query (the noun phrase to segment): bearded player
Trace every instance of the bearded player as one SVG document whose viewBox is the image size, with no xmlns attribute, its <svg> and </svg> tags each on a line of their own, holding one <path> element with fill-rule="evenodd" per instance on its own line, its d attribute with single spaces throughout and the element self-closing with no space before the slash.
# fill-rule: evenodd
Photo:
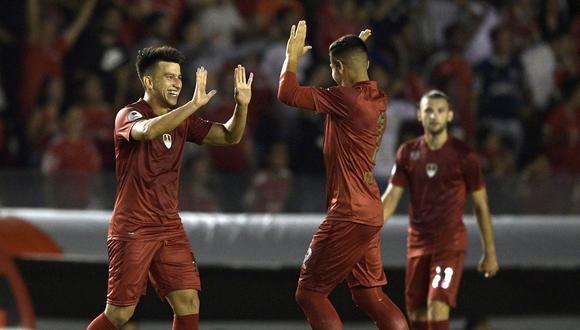
<svg viewBox="0 0 580 330">
<path fill-rule="evenodd" d="M 205 121 L 194 114 L 216 94 L 215 89 L 206 94 L 207 71 L 202 67 L 196 71 L 196 86 L 192 99 L 181 107 L 176 107 L 182 85 L 181 64 L 185 57 L 174 48 L 164 46 L 146 48 L 139 52 L 136 65 L 138 74 L 145 91 L 143 98 L 119 111 L 116 118 L 114 135 L 116 163 L 117 197 L 109 227 L 108 240 L 109 265 L 107 303 L 105 311 L 92 321 L 87 329 L 118 329 L 130 319 L 140 298 L 145 293 L 148 277 L 160 297 L 168 301 L 174 312 L 173 329 L 198 329 L 200 279 L 195 259 L 178 212 L 179 176 L 185 141 L 210 145 L 231 145 L 240 142 L 245 127 L 253 75 L 246 80 L 245 69 L 239 64 L 234 71 L 234 93 L 236 104 L 232 118 L 225 124 Z"/>
<path fill-rule="evenodd" d="M 378 87 L 376 81 L 370 81 L 367 71 L 369 65 L 367 49 L 364 42 L 371 32 L 363 31 L 360 36 L 349 35 L 341 37 L 330 46 L 329 51 L 332 76 L 338 86 L 330 88 L 305 87 L 298 84 L 296 72 L 300 58 L 311 46 L 305 46 L 306 22 L 301 20 L 297 26 L 292 26 L 286 52 L 286 59 L 282 69 L 278 94 L 280 101 L 291 106 L 312 110 L 326 115 L 326 122 L 323 152 L 326 169 L 327 191 L 327 215 L 312 240 L 303 263 L 295 296 L 313 329 L 342 329 L 342 323 L 328 296 L 335 286 L 347 280 L 354 302 L 369 315 L 379 329 L 408 329 L 404 315 L 381 289 L 387 282 L 383 269 L 380 251 L 380 231 L 384 223 L 379 190 L 373 174 L 376 153 L 379 148 L 386 122 L 386 96 Z"/>
<path fill-rule="evenodd" d="M 424 94 L 419 103 L 418 118 L 424 129 L 424 135 L 403 144 L 397 151 L 396 162 L 389 184 L 382 198 L 385 221 L 391 216 L 398 204 L 405 186 L 410 187 L 411 201 L 409 214 L 408 247 L 405 292 L 407 312 L 413 329 L 445 330 L 449 329 L 449 320 L 450 308 L 455 306 L 457 293 L 463 270 L 463 264 L 467 246 L 467 232 L 462 219 L 467 193 L 471 196 L 479 228 L 484 253 L 477 269 L 487 278 L 494 276 L 498 270 L 498 265 L 484 180 L 477 154 L 469 149 L 466 144 L 447 133 L 447 125 L 453 118 L 447 94 L 434 90 Z"/>
</svg>

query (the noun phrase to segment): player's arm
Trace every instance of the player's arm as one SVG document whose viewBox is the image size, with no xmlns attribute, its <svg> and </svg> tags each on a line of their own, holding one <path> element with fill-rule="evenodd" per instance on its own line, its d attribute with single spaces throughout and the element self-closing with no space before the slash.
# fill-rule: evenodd
<svg viewBox="0 0 580 330">
<path fill-rule="evenodd" d="M 292 24 L 290 35 L 287 44 L 285 61 L 282 67 L 280 78 L 278 94 L 278 98 L 281 102 L 290 106 L 298 107 L 306 109 L 315 109 L 314 97 L 312 88 L 300 86 L 297 79 L 296 74 L 299 62 L 303 55 L 313 47 L 305 45 L 305 41 L 307 29 L 305 21 L 300 21 L 297 26 Z"/>
<path fill-rule="evenodd" d="M 68 27 L 63 36 L 67 44 L 70 45 L 74 44 L 83 30 L 89 22 L 93 14 L 97 1 L 98 0 L 87 0 L 83 5 L 74 21 L 70 27 Z"/>
<path fill-rule="evenodd" d="M 381 198 L 383 206 L 384 214 L 384 218 L 385 224 L 392 215 L 396 209 L 403 193 L 405 188 L 394 185 L 390 182 Z"/>
<path fill-rule="evenodd" d="M 136 122 L 131 129 L 131 139 L 138 141 L 143 141 L 152 140 L 174 129 L 190 116 L 207 103 L 216 93 L 215 89 L 206 94 L 207 71 L 202 67 L 197 69 L 196 74 L 196 87 L 192 99 L 184 105 L 165 114 L 149 119 Z"/>
<path fill-rule="evenodd" d="M 473 205 L 479 229 L 483 250 L 483 256 L 479 263 L 478 270 L 486 277 L 493 277 L 499 268 L 496 255 L 494 239 L 489 208 L 488 206 L 487 193 L 485 187 L 480 189 L 473 192 L 472 197 Z"/>
<path fill-rule="evenodd" d="M 238 65 L 234 71 L 234 94 L 236 105 L 232 117 L 224 124 L 214 123 L 203 141 L 203 144 L 212 145 L 230 145 L 239 143 L 242 139 L 247 119 L 248 106 L 251 99 L 251 86 L 253 79 L 253 73 L 250 73 L 246 81 L 245 67 Z"/>
</svg>

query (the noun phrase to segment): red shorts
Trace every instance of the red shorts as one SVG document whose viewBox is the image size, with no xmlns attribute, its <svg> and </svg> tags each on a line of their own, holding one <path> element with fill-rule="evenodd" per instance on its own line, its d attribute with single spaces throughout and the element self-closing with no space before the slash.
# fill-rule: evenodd
<svg viewBox="0 0 580 330">
<path fill-rule="evenodd" d="M 324 220 L 314 235 L 305 257 L 301 270 L 298 286 L 308 290 L 320 292 L 327 294 L 337 285 L 346 279 L 350 287 L 360 286 L 371 287 L 386 285 L 387 281 L 383 268 L 380 250 L 380 226 L 372 226 L 343 221 L 334 221 Z"/>
<path fill-rule="evenodd" d="M 463 270 L 465 252 L 459 251 L 442 251 L 437 253 L 408 258 L 405 279 L 405 289 L 406 307 L 408 311 L 412 311 L 426 307 L 428 301 L 436 300 L 446 302 L 450 307 L 455 307 L 457 294 Z"/>
<path fill-rule="evenodd" d="M 193 253 L 187 236 L 183 233 L 180 237 L 159 241 L 115 240 L 108 240 L 109 268 L 107 303 L 116 306 L 128 306 L 137 304 L 141 295 L 146 294 L 147 282 L 147 274 L 159 296 L 164 299 L 167 294 L 175 290 L 186 289 L 200 289 L 200 279 Z"/>
</svg>

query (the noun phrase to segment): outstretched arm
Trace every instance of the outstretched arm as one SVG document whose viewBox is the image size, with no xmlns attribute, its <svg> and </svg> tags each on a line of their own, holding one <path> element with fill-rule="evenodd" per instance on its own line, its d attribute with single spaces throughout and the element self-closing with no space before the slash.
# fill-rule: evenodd
<svg viewBox="0 0 580 330">
<path fill-rule="evenodd" d="M 82 32 L 89 22 L 93 14 L 95 6 L 96 6 L 97 0 L 89 0 L 84 3 L 81 9 L 71 26 L 67 28 L 63 36 L 68 45 L 74 44 Z"/>
<path fill-rule="evenodd" d="M 399 202 L 404 190 L 404 188 L 389 183 L 389 184 L 382 197 L 382 201 L 384 213 L 384 218 L 385 224 L 394 212 Z"/>
<path fill-rule="evenodd" d="M 236 102 L 234 113 L 230 119 L 224 124 L 220 124 L 214 123 L 203 141 L 203 144 L 214 145 L 230 145 L 239 143 L 242 139 L 244 130 L 246 125 L 248 106 L 251 99 L 251 86 L 253 79 L 253 73 L 250 74 L 246 81 L 245 69 L 242 65 L 238 65 L 234 71 L 234 95 Z"/>
<path fill-rule="evenodd" d="M 483 255 L 478 266 L 478 271 L 484 274 L 485 277 L 493 277 L 499 269 L 495 248 L 493 232 L 487 198 L 487 193 L 485 188 L 482 188 L 472 193 L 472 198 L 476 217 L 478 224 L 483 250 Z"/>
<path fill-rule="evenodd" d="M 301 87 L 298 82 L 296 75 L 298 64 L 300 59 L 306 52 L 312 48 L 311 46 L 304 46 L 305 42 L 307 27 L 305 21 L 299 21 L 298 26 L 292 25 L 290 34 L 287 45 L 286 56 L 282 69 L 279 83 L 278 98 L 281 102 L 287 105 L 307 109 L 315 109 L 314 97 L 311 88 L 305 87 Z"/>
<path fill-rule="evenodd" d="M 215 89 L 206 94 L 206 89 L 207 71 L 202 67 L 197 69 L 196 76 L 196 86 L 192 100 L 182 106 L 167 113 L 151 119 L 143 120 L 135 123 L 131 130 L 131 138 L 137 141 L 141 141 L 152 140 L 174 129 L 190 116 L 207 103 L 216 93 Z"/>
</svg>

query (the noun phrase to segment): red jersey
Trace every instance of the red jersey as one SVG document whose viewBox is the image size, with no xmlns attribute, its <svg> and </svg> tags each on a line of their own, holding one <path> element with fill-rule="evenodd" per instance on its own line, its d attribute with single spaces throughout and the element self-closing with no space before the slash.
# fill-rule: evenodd
<svg viewBox="0 0 580 330">
<path fill-rule="evenodd" d="M 445 250 L 467 251 L 467 232 L 462 220 L 467 194 L 479 190 L 485 186 L 484 179 L 476 153 L 470 150 L 466 144 L 451 136 L 439 150 L 430 150 L 423 136 L 405 143 L 397 150 L 396 164 L 390 181 L 393 185 L 401 187 L 409 185 L 411 197 L 409 216 L 410 224 L 408 232 L 408 256 L 412 257 Z"/>
<path fill-rule="evenodd" d="M 109 227 L 109 239 L 164 239 L 179 234 L 182 225 L 178 212 L 178 199 L 180 168 L 185 142 L 189 141 L 201 144 L 213 123 L 201 119 L 195 115 L 191 116 L 172 131 L 160 137 L 150 141 L 135 141 L 130 138 L 131 130 L 135 123 L 141 120 L 155 117 L 153 110 L 144 100 L 140 100 L 127 106 L 118 112 L 116 117 L 114 135 L 116 167 L 117 193 L 115 205 Z"/>
<path fill-rule="evenodd" d="M 376 81 L 367 81 L 359 82 L 350 87 L 339 86 L 330 88 L 299 87 L 295 74 L 287 71 L 280 79 L 278 98 L 287 105 L 313 110 L 327 114 L 325 128 L 323 153 L 326 170 L 327 219 L 352 222 L 376 226 L 383 226 L 383 210 L 378 187 L 373 174 L 376 153 L 379 148 L 386 122 L 386 111 L 387 97 L 378 87 Z"/>
</svg>

